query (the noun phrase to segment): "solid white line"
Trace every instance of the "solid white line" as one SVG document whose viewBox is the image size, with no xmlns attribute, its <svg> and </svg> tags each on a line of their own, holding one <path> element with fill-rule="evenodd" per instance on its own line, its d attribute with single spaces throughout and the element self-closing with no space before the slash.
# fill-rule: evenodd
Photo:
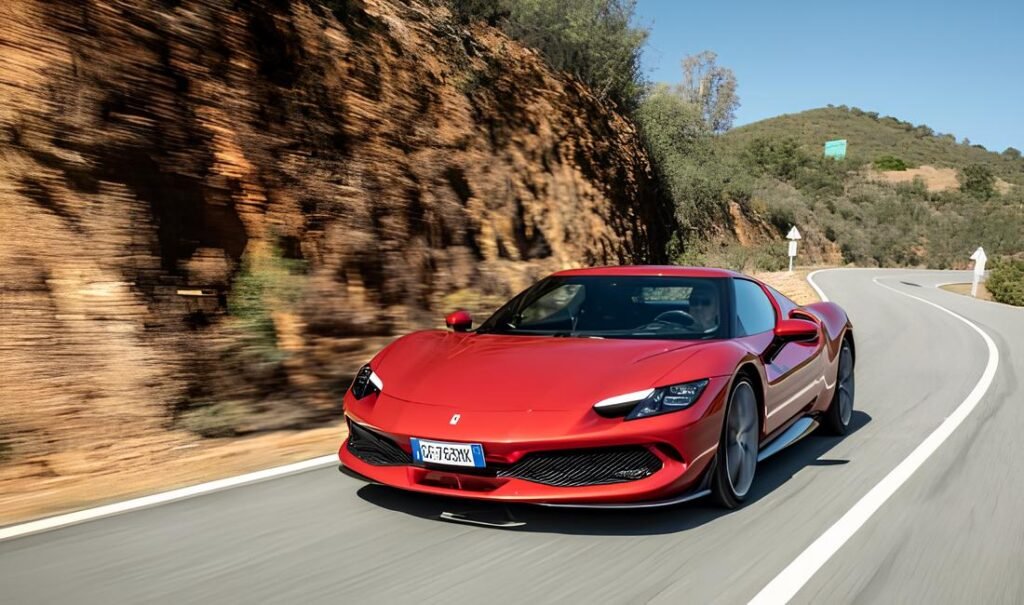
<svg viewBox="0 0 1024 605">
<path fill-rule="evenodd" d="M 0 541 L 11 539 L 81 523 L 88 521 L 210 493 L 328 466 L 338 463 L 337 455 L 332 454 L 273 468 L 208 482 L 187 487 L 110 504 L 11 526 L 0 528 Z"/>
<path fill-rule="evenodd" d="M 823 271 L 831 270 L 829 269 L 820 269 L 812 272 L 807 275 L 806 279 L 808 282 L 818 295 L 822 302 L 828 302 L 829 299 L 822 290 L 816 283 L 813 279 L 815 275 Z"/>
<path fill-rule="evenodd" d="M 875 284 L 939 309 L 967 325 L 981 336 L 988 349 L 988 362 L 979 380 L 963 402 L 905 459 L 866 494 L 845 514 L 806 549 L 751 600 L 750 604 L 772 604 L 788 602 L 835 553 L 941 445 L 976 407 L 993 381 L 999 362 L 999 352 L 992 339 L 980 328 L 969 320 L 933 302 L 906 293 L 879 282 L 877 277 L 872 280 Z"/>
</svg>

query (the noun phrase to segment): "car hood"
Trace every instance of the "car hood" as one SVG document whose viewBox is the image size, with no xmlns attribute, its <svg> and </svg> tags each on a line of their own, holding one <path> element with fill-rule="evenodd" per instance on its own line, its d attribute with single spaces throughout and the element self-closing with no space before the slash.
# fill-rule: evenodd
<svg viewBox="0 0 1024 605">
<path fill-rule="evenodd" d="M 538 337 L 429 331 L 411 334 L 391 344 L 373 361 L 388 396 L 416 403 L 458 408 L 464 411 L 562 411 L 591 405 L 605 398 L 657 386 L 657 381 L 701 350 L 713 344 L 708 342 L 647 340 Z"/>
</svg>

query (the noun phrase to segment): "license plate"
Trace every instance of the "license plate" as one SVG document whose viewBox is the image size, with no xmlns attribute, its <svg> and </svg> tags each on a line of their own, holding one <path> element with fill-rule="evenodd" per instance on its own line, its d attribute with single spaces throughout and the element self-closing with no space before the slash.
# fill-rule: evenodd
<svg viewBox="0 0 1024 605">
<path fill-rule="evenodd" d="M 482 468 L 486 466 L 482 445 L 478 444 L 441 442 L 415 438 L 410 438 L 410 441 L 414 462 Z"/>
</svg>

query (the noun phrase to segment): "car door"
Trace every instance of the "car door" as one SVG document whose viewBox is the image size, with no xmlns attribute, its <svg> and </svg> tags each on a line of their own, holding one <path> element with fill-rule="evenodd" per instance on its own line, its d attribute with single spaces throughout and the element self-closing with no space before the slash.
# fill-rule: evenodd
<svg viewBox="0 0 1024 605">
<path fill-rule="evenodd" d="M 765 387 L 765 433 L 769 434 L 783 425 L 802 409 L 814 401 L 819 394 L 822 371 L 819 353 L 822 345 L 821 335 L 814 342 L 779 342 L 774 336 L 774 328 L 782 313 L 782 309 L 761 285 L 751 280 L 736 278 L 734 282 L 734 297 L 737 336 L 744 338 L 758 353 L 763 363 L 767 383 Z"/>
</svg>

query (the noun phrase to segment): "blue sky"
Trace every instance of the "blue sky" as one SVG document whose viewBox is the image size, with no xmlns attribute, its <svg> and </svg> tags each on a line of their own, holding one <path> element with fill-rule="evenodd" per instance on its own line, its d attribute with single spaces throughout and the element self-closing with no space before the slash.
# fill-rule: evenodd
<svg viewBox="0 0 1024 605">
<path fill-rule="evenodd" d="M 697 2 L 665 0 L 637 0 L 637 23 L 651 29 L 643 61 L 646 76 L 656 82 L 679 82 L 681 57 L 708 49 L 718 53 L 720 63 L 736 73 L 741 104 L 735 125 L 821 106 L 843 104 L 921 124 L 1000 152 L 1009 146 L 1024 150 L 1024 0 L 854 1 L 825 0 L 792 2 L 784 0 Z"/>
</svg>

